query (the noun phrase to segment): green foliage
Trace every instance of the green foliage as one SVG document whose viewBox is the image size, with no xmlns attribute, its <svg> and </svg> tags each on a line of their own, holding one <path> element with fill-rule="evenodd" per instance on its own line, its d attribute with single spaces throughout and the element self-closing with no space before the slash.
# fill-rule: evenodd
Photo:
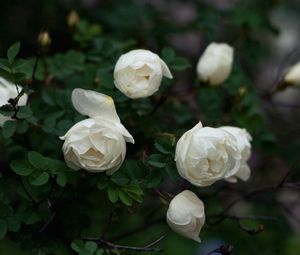
<svg viewBox="0 0 300 255">
<path fill-rule="evenodd" d="M 143 247 L 146 241 L 157 238 L 158 233 L 167 232 L 167 239 L 162 245 L 165 254 L 195 253 L 199 246 L 165 229 L 163 223 L 152 227 L 151 222 L 162 222 L 165 217 L 167 199 L 184 189 L 192 189 L 203 197 L 207 213 L 215 213 L 233 198 L 223 191 L 234 185 L 229 194 L 241 195 L 247 189 L 262 183 L 275 183 L 277 179 L 276 168 L 268 161 L 275 158 L 276 165 L 289 164 L 295 152 L 299 150 L 299 139 L 288 139 L 282 142 L 287 136 L 282 123 L 281 138 L 274 130 L 275 116 L 269 116 L 262 102 L 263 98 L 256 90 L 254 83 L 260 61 L 269 54 L 270 47 L 258 38 L 262 33 L 276 33 L 268 18 L 276 1 L 253 1 L 233 3 L 231 8 L 218 9 L 209 1 L 188 1 L 194 11 L 190 21 L 172 22 L 172 8 L 155 7 L 155 4 L 137 4 L 132 1 L 104 1 L 97 10 L 81 9 L 79 23 L 67 31 L 66 24 L 62 24 L 65 16 L 56 18 L 58 23 L 49 24 L 53 44 L 48 51 L 32 53 L 37 47 L 28 43 L 18 42 L 11 45 L 0 60 L 0 76 L 20 86 L 19 97 L 25 92 L 30 98 L 25 106 L 16 106 L 17 97 L 13 98 L 0 107 L 0 114 L 10 118 L 2 126 L 0 132 L 0 255 L 19 254 L 14 250 L 21 250 L 28 254 L 51 255 L 95 255 L 108 254 L 107 246 L 100 242 L 84 241 L 86 236 L 101 237 Z M 176 143 L 181 135 L 196 124 L 200 119 L 205 126 L 235 125 L 245 128 L 251 133 L 255 150 L 253 176 L 249 184 L 226 184 L 221 182 L 214 187 L 196 188 L 179 178 L 174 159 Z M 120 120 L 136 140 L 134 145 L 127 144 L 126 157 L 120 169 L 112 175 L 69 169 L 63 158 L 61 137 L 76 123 L 86 118 L 75 111 L 71 102 L 71 91 L 77 87 L 101 92 L 113 97 Z M 235 245 L 237 254 L 255 254 L 259 251 L 263 254 L 296 254 L 298 237 L 294 237 L 281 211 L 274 205 L 276 200 L 263 204 L 253 199 L 253 207 L 245 203 L 243 210 L 259 214 L 278 214 L 279 224 L 266 224 L 266 232 L 256 237 L 242 235 L 238 227 L 228 220 L 216 226 L 205 226 L 201 234 L 202 241 L 219 239 Z M 163 79 L 160 89 L 151 97 L 131 100 L 115 88 L 113 74 L 115 64 L 120 55 L 137 48 L 149 49 L 158 54 L 166 63 L 174 76 L 173 80 Z M 204 46 L 213 41 L 228 42 L 236 49 L 233 70 L 229 78 L 218 88 L 199 82 L 195 70 L 195 65 Z M 177 38 L 185 38 L 185 34 L 200 40 L 200 45 L 186 41 L 186 45 L 172 43 Z M 136 227 L 146 226 L 149 222 L 149 229 L 144 227 L 140 235 L 144 237 L 125 235 Z M 46 0 L 47 12 L 59 7 L 57 3 Z M 246 227 L 257 227 L 257 222 L 243 221 Z M 36 36 L 36 26 L 43 26 L 37 21 L 31 40 Z M 89 16 L 89 20 L 85 19 L 84 12 Z M 62 15 L 59 9 L 55 15 Z M 78 5 L 80 0 L 73 4 Z"/>
<path fill-rule="evenodd" d="M 105 252 L 104 251 L 103 249 L 98 249 L 98 247 L 97 243 L 92 241 L 88 241 L 84 242 L 80 240 L 74 240 L 71 244 L 72 249 L 80 255 L 101 255 Z"/>
</svg>

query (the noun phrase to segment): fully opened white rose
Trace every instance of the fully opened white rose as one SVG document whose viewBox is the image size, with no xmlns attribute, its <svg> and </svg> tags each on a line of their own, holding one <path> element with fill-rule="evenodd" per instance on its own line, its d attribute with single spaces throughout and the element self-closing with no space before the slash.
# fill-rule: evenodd
<svg viewBox="0 0 300 255">
<path fill-rule="evenodd" d="M 288 83 L 293 85 L 300 86 L 300 62 L 298 62 L 288 70 L 284 77 L 284 81 Z"/>
<path fill-rule="evenodd" d="M 246 181 L 250 178 L 251 172 L 249 167 L 247 163 L 251 155 L 251 143 L 250 143 L 252 139 L 250 134 L 247 131 L 247 130 L 236 127 L 228 126 L 223 126 L 225 127 L 221 127 L 221 129 L 232 134 L 235 140 L 242 157 L 241 162 L 240 168 L 235 175 L 229 178 L 228 177 L 228 181 L 235 182 L 237 181 L 236 177 L 244 181 Z"/>
<path fill-rule="evenodd" d="M 74 89 L 72 95 L 72 101 L 73 105 L 77 111 L 84 115 L 88 115 L 90 118 L 81 121 L 74 125 L 61 139 L 65 140 L 63 147 L 63 151 L 66 163 L 71 168 L 76 170 L 81 168 L 91 172 L 101 172 L 106 171 L 107 174 L 112 174 L 119 169 L 123 162 L 126 154 L 126 142 L 134 143 L 133 138 L 123 125 L 121 123 L 116 111 L 114 103 L 112 98 L 103 94 L 88 90 L 78 89 Z"/>
<path fill-rule="evenodd" d="M 123 93 L 127 96 L 131 98 L 141 98 L 150 96 L 156 92 L 159 88 L 163 77 L 164 76 L 171 79 L 172 75 L 169 69 L 163 60 L 157 55 L 148 50 L 139 49 L 137 50 L 133 50 L 127 53 L 122 55 L 118 60 L 115 66 L 114 73 L 114 82 L 116 87 Z"/>
<path fill-rule="evenodd" d="M 183 134 L 183 135 L 178 141 L 176 147 L 175 159 L 178 171 L 181 176 L 196 186 L 208 186 L 221 179 L 234 176 L 240 168 L 241 155 L 233 136 L 229 133 L 217 128 L 202 127 L 201 121 L 195 127 Z"/>
<path fill-rule="evenodd" d="M 207 82 L 212 85 L 219 85 L 228 78 L 231 72 L 232 68 L 234 51 L 232 47 L 227 44 L 223 43 L 211 43 L 205 50 L 202 56 L 201 56 L 197 65 L 197 73 L 200 80 L 204 82 Z"/>
<path fill-rule="evenodd" d="M 16 86 L 12 83 L 1 77 L 0 78 L 0 106 L 7 104 L 8 104 L 8 100 L 11 98 L 15 98 L 18 94 Z M 22 97 L 20 97 L 18 104 L 19 106 L 23 106 L 26 105 L 28 97 L 25 93 Z M 0 126 L 3 126 L 4 124 L 7 120 L 11 120 L 11 118 L 0 114 Z M 22 87 L 18 86 L 18 90 L 21 91 L 22 89 Z"/>
<path fill-rule="evenodd" d="M 167 222 L 171 229 L 179 234 L 195 241 L 200 242 L 199 234 L 205 222 L 205 218 L 204 205 L 202 201 L 192 192 L 188 190 L 185 190 L 174 197 L 170 203 L 167 213 Z"/>
</svg>

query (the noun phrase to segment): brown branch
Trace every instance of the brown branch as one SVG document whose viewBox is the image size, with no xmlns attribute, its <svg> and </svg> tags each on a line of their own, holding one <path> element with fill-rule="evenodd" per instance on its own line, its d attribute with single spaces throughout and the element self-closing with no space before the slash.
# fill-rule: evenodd
<svg viewBox="0 0 300 255">
<path fill-rule="evenodd" d="M 282 183 L 282 179 L 278 184 L 267 185 L 254 190 L 248 192 L 236 199 L 231 202 L 219 213 L 208 216 L 207 218 L 211 219 L 215 219 L 215 223 L 214 221 L 213 224 L 216 224 L 221 222 L 227 218 L 227 214 L 226 213 L 239 202 L 252 197 L 257 194 L 269 191 L 276 191 L 283 188 L 298 189 L 300 189 L 300 184 L 299 182 L 293 183 Z"/>
<path fill-rule="evenodd" d="M 157 224 L 159 224 L 165 222 L 165 217 L 163 217 L 151 222 L 148 222 L 140 226 L 130 230 L 115 237 L 111 240 L 118 240 L 123 239 L 123 238 L 140 232 L 146 229 L 147 228 L 151 227 Z"/>
<path fill-rule="evenodd" d="M 162 252 L 162 250 L 158 248 L 155 248 L 153 247 L 165 238 L 164 234 L 163 236 L 162 236 L 150 243 L 145 246 L 141 247 L 129 246 L 125 245 L 121 245 L 115 244 L 111 242 L 101 238 L 95 238 L 87 237 L 81 238 L 81 240 L 86 241 L 93 241 L 97 243 L 101 246 L 110 250 L 110 251 L 114 250 L 117 254 L 121 254 L 118 252 L 124 250 L 135 252 Z"/>
</svg>

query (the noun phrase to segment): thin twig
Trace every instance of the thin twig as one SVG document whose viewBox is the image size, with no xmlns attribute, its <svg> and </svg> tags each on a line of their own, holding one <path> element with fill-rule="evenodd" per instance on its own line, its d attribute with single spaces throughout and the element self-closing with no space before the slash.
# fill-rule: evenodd
<svg viewBox="0 0 300 255">
<path fill-rule="evenodd" d="M 22 188 L 27 196 L 31 201 L 34 206 L 38 206 L 38 204 L 29 192 L 24 184 L 22 179 L 20 177 L 20 181 L 19 179 Z"/>
<path fill-rule="evenodd" d="M 120 254 L 119 251 L 121 250 L 125 250 L 135 252 L 161 252 L 162 250 L 158 248 L 154 248 L 153 246 L 154 246 L 165 238 L 165 236 L 162 236 L 150 243 L 145 246 L 141 247 L 130 246 L 122 245 L 115 244 L 111 242 L 101 238 L 95 238 L 87 237 L 81 238 L 81 240 L 86 241 L 93 241 L 105 248 L 105 247 L 109 249 L 109 250 L 113 250 L 119 254 Z"/>
<path fill-rule="evenodd" d="M 151 222 L 147 222 L 144 224 L 140 226 L 130 230 L 115 237 L 111 240 L 119 240 L 129 236 L 140 232 L 146 229 L 147 228 L 151 227 L 155 225 L 160 224 L 164 222 L 165 222 L 165 218 L 163 217 Z"/>
</svg>

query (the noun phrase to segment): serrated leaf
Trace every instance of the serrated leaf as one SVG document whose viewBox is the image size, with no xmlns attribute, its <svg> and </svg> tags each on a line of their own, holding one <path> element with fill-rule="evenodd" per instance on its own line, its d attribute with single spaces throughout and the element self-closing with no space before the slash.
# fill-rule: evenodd
<svg viewBox="0 0 300 255">
<path fill-rule="evenodd" d="M 32 116 L 33 114 L 33 113 L 30 107 L 28 106 L 20 106 L 20 107 L 17 113 L 17 118 L 22 119 L 26 119 Z"/>
<path fill-rule="evenodd" d="M 47 183 L 49 179 L 49 174 L 45 172 L 42 173 L 32 180 L 30 182 L 32 185 L 37 186 L 41 186 Z"/>
<path fill-rule="evenodd" d="M 132 199 L 127 193 L 122 190 L 120 190 L 119 193 L 120 201 L 121 199 L 122 203 L 128 206 L 131 206 L 132 204 Z"/>
<path fill-rule="evenodd" d="M 126 191 L 140 195 L 143 195 L 143 191 L 140 187 L 132 185 L 128 185 L 123 187 L 122 186 L 122 190 Z"/>
<path fill-rule="evenodd" d="M 127 192 L 128 195 L 133 199 L 139 203 L 142 203 L 143 199 L 144 198 L 140 195 L 135 193 Z"/>
<path fill-rule="evenodd" d="M 7 225 L 6 221 L 5 221 L 2 219 L 0 219 L 0 240 L 4 238 L 7 232 Z"/>
<path fill-rule="evenodd" d="M 17 55 L 19 52 L 21 44 L 20 42 L 15 42 L 17 43 L 12 44 L 9 48 L 7 52 L 7 57 L 9 62 L 12 63 L 14 59 Z"/>
<path fill-rule="evenodd" d="M 2 133 L 4 138 L 6 138 L 6 139 L 11 137 L 15 132 L 17 128 L 17 123 L 15 122 L 17 121 L 9 120 L 5 122 L 2 128 Z"/>
<path fill-rule="evenodd" d="M 11 169 L 17 174 L 21 176 L 27 176 L 31 174 L 34 170 L 33 166 L 26 160 L 15 160 L 10 163 L 10 165 Z"/>
</svg>

